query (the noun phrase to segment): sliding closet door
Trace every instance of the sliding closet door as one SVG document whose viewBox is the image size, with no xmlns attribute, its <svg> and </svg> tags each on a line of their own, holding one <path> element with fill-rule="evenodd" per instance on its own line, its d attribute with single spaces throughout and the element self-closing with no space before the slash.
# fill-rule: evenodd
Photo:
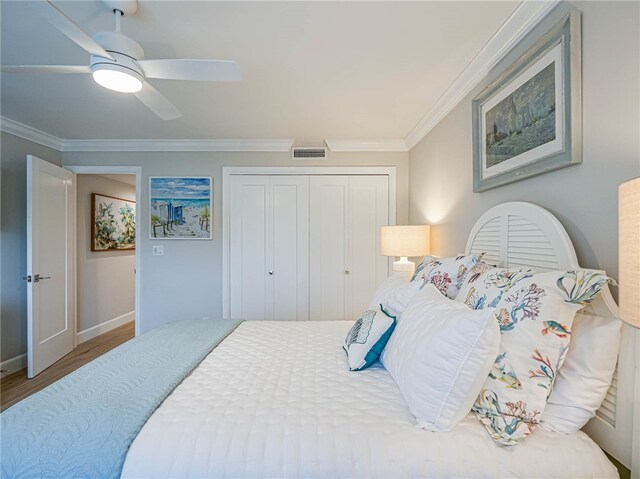
<svg viewBox="0 0 640 479">
<path fill-rule="evenodd" d="M 268 262 L 270 266 L 267 287 L 267 298 L 272 299 L 266 319 L 285 320 L 307 320 L 309 316 L 309 176 L 270 176 L 270 196 L 269 247 Z"/>
<path fill-rule="evenodd" d="M 310 182 L 310 320 L 337 320 L 346 319 L 347 313 L 346 303 L 350 272 L 347 268 L 347 248 L 348 228 L 347 213 L 349 182 L 348 176 L 311 176 Z"/>
<path fill-rule="evenodd" d="M 267 285 L 269 276 L 268 251 L 269 191 L 269 176 L 238 175 L 231 177 L 230 208 L 230 312 L 231 318 L 252 319 L 266 319 L 268 312 Z"/>
<path fill-rule="evenodd" d="M 381 226 L 389 224 L 388 176 L 350 176 L 349 181 L 348 224 L 349 233 L 348 248 L 348 268 L 350 272 L 350 287 L 348 291 L 347 306 L 349 319 L 356 319 L 368 306 L 378 286 L 388 275 L 388 258 L 380 255 L 380 232 Z"/>
</svg>

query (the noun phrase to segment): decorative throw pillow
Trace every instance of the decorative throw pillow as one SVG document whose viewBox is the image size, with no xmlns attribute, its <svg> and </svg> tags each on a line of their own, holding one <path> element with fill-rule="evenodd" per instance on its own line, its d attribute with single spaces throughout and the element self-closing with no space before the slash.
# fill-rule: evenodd
<svg viewBox="0 0 640 479">
<path fill-rule="evenodd" d="M 504 445 L 515 445 L 533 431 L 538 424 L 555 382 L 557 373 L 567 354 L 572 324 L 575 314 L 585 303 L 590 302 L 610 279 L 599 272 L 580 270 L 567 272 L 555 271 L 536 274 L 520 280 L 503 294 L 496 306 L 499 325 L 502 334 L 499 354 L 473 407 L 475 413 L 495 441 Z"/>
<path fill-rule="evenodd" d="M 411 281 L 413 281 L 422 274 L 426 267 L 427 269 L 433 261 L 436 261 L 436 258 L 432 256 L 427 256 L 423 258 L 423 259 L 416 268 L 416 269 L 411 279 Z"/>
<path fill-rule="evenodd" d="M 394 330 L 396 323 L 396 317 L 389 315 L 380 304 L 378 308 L 366 310 L 355 322 L 353 326 L 349 331 L 344 343 L 343 348 L 347 354 L 349 366 L 351 371 L 357 371 L 365 369 L 370 366 L 378 359 Z"/>
<path fill-rule="evenodd" d="M 461 287 L 456 300 L 463 302 L 472 309 L 481 309 L 486 306 L 491 307 L 495 307 L 502 297 L 503 294 L 519 281 L 532 275 L 530 269 L 505 269 L 489 267 L 485 262 L 479 262 L 468 273 Z"/>
<path fill-rule="evenodd" d="M 554 387 L 542 416 L 540 428 L 547 430 L 569 434 L 575 433 L 587 424 L 601 405 L 610 387 L 617 363 L 621 337 L 622 321 L 579 313 L 575 317 L 571 333 L 571 343 L 564 364 L 557 375 Z"/>
<path fill-rule="evenodd" d="M 419 427 L 434 431 L 446 431 L 452 428 L 469 413 L 498 352 L 500 337 L 499 328 L 495 318 L 495 311 L 491 309 L 473 311 L 462 303 L 450 300 L 444 296 L 432 285 L 426 285 L 410 303 L 382 355 L 382 363 L 396 382 L 410 411 L 416 418 Z"/>
<path fill-rule="evenodd" d="M 450 299 L 454 299 L 457 295 L 462 284 L 469 270 L 475 266 L 480 260 L 483 255 L 462 255 L 462 256 L 443 258 L 428 263 L 415 278 L 414 281 L 421 281 L 425 284 L 432 284 L 436 286 L 439 291 Z"/>
</svg>

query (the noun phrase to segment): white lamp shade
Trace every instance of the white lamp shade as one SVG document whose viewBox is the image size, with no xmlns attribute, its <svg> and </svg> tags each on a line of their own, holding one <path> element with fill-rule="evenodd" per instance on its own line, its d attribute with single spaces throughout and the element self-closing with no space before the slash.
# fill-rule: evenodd
<svg viewBox="0 0 640 479">
<path fill-rule="evenodd" d="M 635 327 L 640 329 L 640 177 L 626 182 L 619 186 L 619 289 L 620 311 L 623 321 Z"/>
<path fill-rule="evenodd" d="M 425 256 L 430 253 L 430 225 L 407 225 L 405 226 L 383 226 L 381 229 L 381 253 L 383 256 L 404 257 L 416 257 Z"/>
</svg>

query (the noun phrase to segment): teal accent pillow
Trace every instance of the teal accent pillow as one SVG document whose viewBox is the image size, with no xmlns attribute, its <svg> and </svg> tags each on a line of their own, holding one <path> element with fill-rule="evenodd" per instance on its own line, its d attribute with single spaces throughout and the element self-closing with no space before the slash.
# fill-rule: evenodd
<svg viewBox="0 0 640 479">
<path fill-rule="evenodd" d="M 348 363 L 351 371 L 359 371 L 367 368 L 377 361 L 395 328 L 396 322 L 396 317 L 388 313 L 381 304 L 375 309 L 370 309 L 365 311 L 355 322 L 353 326 L 349 331 L 344 343 L 343 348 L 347 354 Z"/>
</svg>

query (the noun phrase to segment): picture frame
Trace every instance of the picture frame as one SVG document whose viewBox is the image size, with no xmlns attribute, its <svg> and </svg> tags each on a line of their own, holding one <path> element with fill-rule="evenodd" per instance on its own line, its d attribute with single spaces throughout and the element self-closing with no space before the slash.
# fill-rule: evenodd
<svg viewBox="0 0 640 479">
<path fill-rule="evenodd" d="M 198 176 L 155 176 L 149 178 L 149 238 L 153 240 L 213 240 L 213 219 L 212 215 L 213 199 L 213 178 Z"/>
<path fill-rule="evenodd" d="M 136 206 L 136 201 L 95 193 L 91 193 L 91 252 L 97 252 L 135 250 Z"/>
<path fill-rule="evenodd" d="M 473 192 L 480 192 L 542 174 L 582 162 L 581 21 L 580 11 L 574 10 L 569 13 L 474 98 L 472 102 L 473 146 Z"/>
</svg>

